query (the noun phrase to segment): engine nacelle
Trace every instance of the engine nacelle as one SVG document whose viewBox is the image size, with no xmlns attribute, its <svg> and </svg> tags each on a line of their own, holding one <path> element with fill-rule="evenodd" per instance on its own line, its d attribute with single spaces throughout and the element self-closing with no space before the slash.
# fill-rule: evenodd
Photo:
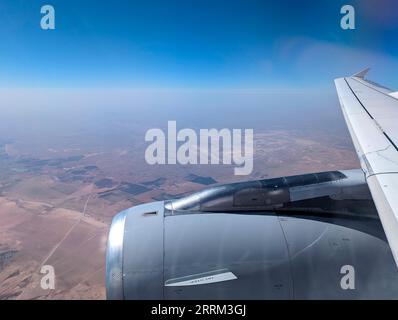
<svg viewBox="0 0 398 320">
<path fill-rule="evenodd" d="M 307 175 L 217 186 L 178 200 L 156 202 L 134 207 L 120 213 L 113 220 L 108 240 L 106 270 L 107 299 L 246 299 L 375 298 L 398 298 L 398 273 L 374 207 L 362 172 L 358 170 Z M 355 286 L 353 290 L 342 287 L 342 266 L 353 266 Z"/>
</svg>

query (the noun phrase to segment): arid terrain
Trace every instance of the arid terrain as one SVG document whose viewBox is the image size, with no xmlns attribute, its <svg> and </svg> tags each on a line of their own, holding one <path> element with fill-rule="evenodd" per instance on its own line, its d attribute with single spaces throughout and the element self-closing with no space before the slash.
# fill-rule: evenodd
<svg viewBox="0 0 398 320">
<path fill-rule="evenodd" d="M 218 102 L 205 109 L 193 109 L 184 113 L 180 107 L 172 108 L 176 98 L 163 97 L 155 113 L 151 96 L 126 102 L 133 105 L 138 100 L 145 108 L 100 109 L 98 104 L 110 105 L 116 101 L 106 101 L 105 95 L 99 102 L 93 97 L 79 99 L 72 95 L 60 98 L 58 93 L 52 97 L 46 94 L 35 94 L 30 100 L 23 95 L 3 92 L 0 103 L 9 107 L 1 109 L 0 132 L 0 299 L 104 299 L 105 252 L 108 228 L 112 218 L 119 211 L 144 202 L 180 197 L 184 194 L 205 188 L 211 184 L 223 183 L 305 173 L 358 167 L 358 161 L 335 99 L 318 111 L 320 103 L 314 103 L 305 95 L 278 99 L 271 95 L 272 101 L 262 101 L 263 97 L 246 97 L 234 96 L 218 109 L 220 99 L 217 95 L 209 100 Z M 180 125 L 194 128 L 254 128 L 254 168 L 250 176 L 235 176 L 232 165 L 147 165 L 144 155 L 148 143 L 144 140 L 146 129 L 164 125 L 170 119 L 177 119 Z M 53 265 L 56 277 L 55 290 L 43 290 L 40 286 L 42 275 L 40 271 L 43 265 Z M 194 97 L 178 103 L 194 106 Z M 58 109 L 59 101 L 75 107 Z M 218 110 L 219 117 L 209 117 L 209 110 Z M 245 106 L 245 113 L 241 112 L 244 101 L 250 101 Z M 87 105 L 83 110 L 80 106 L 83 102 Z M 318 100 L 323 102 L 323 94 Z"/>
<path fill-rule="evenodd" d="M 306 137 L 295 132 L 281 131 L 261 131 L 255 134 L 255 168 L 251 176 L 242 178 L 233 175 L 232 166 L 148 166 L 141 157 L 134 157 L 141 149 L 111 150 L 105 153 L 96 154 L 84 153 L 64 158 L 28 158 L 18 155 L 19 151 L 10 144 L 2 144 L 0 156 L 1 179 L 0 186 L 0 299 L 31 299 L 42 298 L 65 299 L 104 299 L 104 257 L 108 227 L 113 215 L 124 209 L 143 202 L 178 197 L 186 193 L 204 188 L 211 183 L 221 183 L 294 174 L 357 167 L 357 159 L 348 140 L 337 140 L 329 136 Z M 56 290 L 40 290 L 40 267 L 46 264 L 52 265 L 56 273 Z"/>
</svg>

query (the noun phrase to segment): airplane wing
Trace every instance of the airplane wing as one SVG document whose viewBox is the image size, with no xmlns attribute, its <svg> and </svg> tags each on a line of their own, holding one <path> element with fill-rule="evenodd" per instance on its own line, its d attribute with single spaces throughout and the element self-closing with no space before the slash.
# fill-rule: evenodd
<svg viewBox="0 0 398 320">
<path fill-rule="evenodd" d="M 370 190 L 395 260 L 398 266 L 398 93 L 364 79 L 369 68 L 352 76 L 336 79 L 335 82 L 342 111 L 355 147 Z"/>
</svg>

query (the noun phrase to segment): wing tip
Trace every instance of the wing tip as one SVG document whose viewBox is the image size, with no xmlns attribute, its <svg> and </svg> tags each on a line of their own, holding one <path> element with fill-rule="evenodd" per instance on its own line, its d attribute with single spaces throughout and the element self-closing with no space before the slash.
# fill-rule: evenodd
<svg viewBox="0 0 398 320">
<path fill-rule="evenodd" d="M 359 78 L 364 79 L 368 72 L 369 72 L 370 68 L 370 67 L 367 68 L 359 72 L 354 74 L 353 76 L 352 74 L 352 77 L 356 77 Z"/>
</svg>

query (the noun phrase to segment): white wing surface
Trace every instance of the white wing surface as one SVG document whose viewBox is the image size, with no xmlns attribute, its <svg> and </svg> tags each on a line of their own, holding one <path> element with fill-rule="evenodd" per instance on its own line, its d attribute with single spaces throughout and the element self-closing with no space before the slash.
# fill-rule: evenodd
<svg viewBox="0 0 398 320">
<path fill-rule="evenodd" d="M 344 117 L 360 160 L 361 166 L 366 176 L 367 181 L 395 260 L 398 266 L 398 147 L 398 102 L 397 93 L 364 79 L 368 69 L 349 77 L 336 79 L 335 83 Z"/>
</svg>

